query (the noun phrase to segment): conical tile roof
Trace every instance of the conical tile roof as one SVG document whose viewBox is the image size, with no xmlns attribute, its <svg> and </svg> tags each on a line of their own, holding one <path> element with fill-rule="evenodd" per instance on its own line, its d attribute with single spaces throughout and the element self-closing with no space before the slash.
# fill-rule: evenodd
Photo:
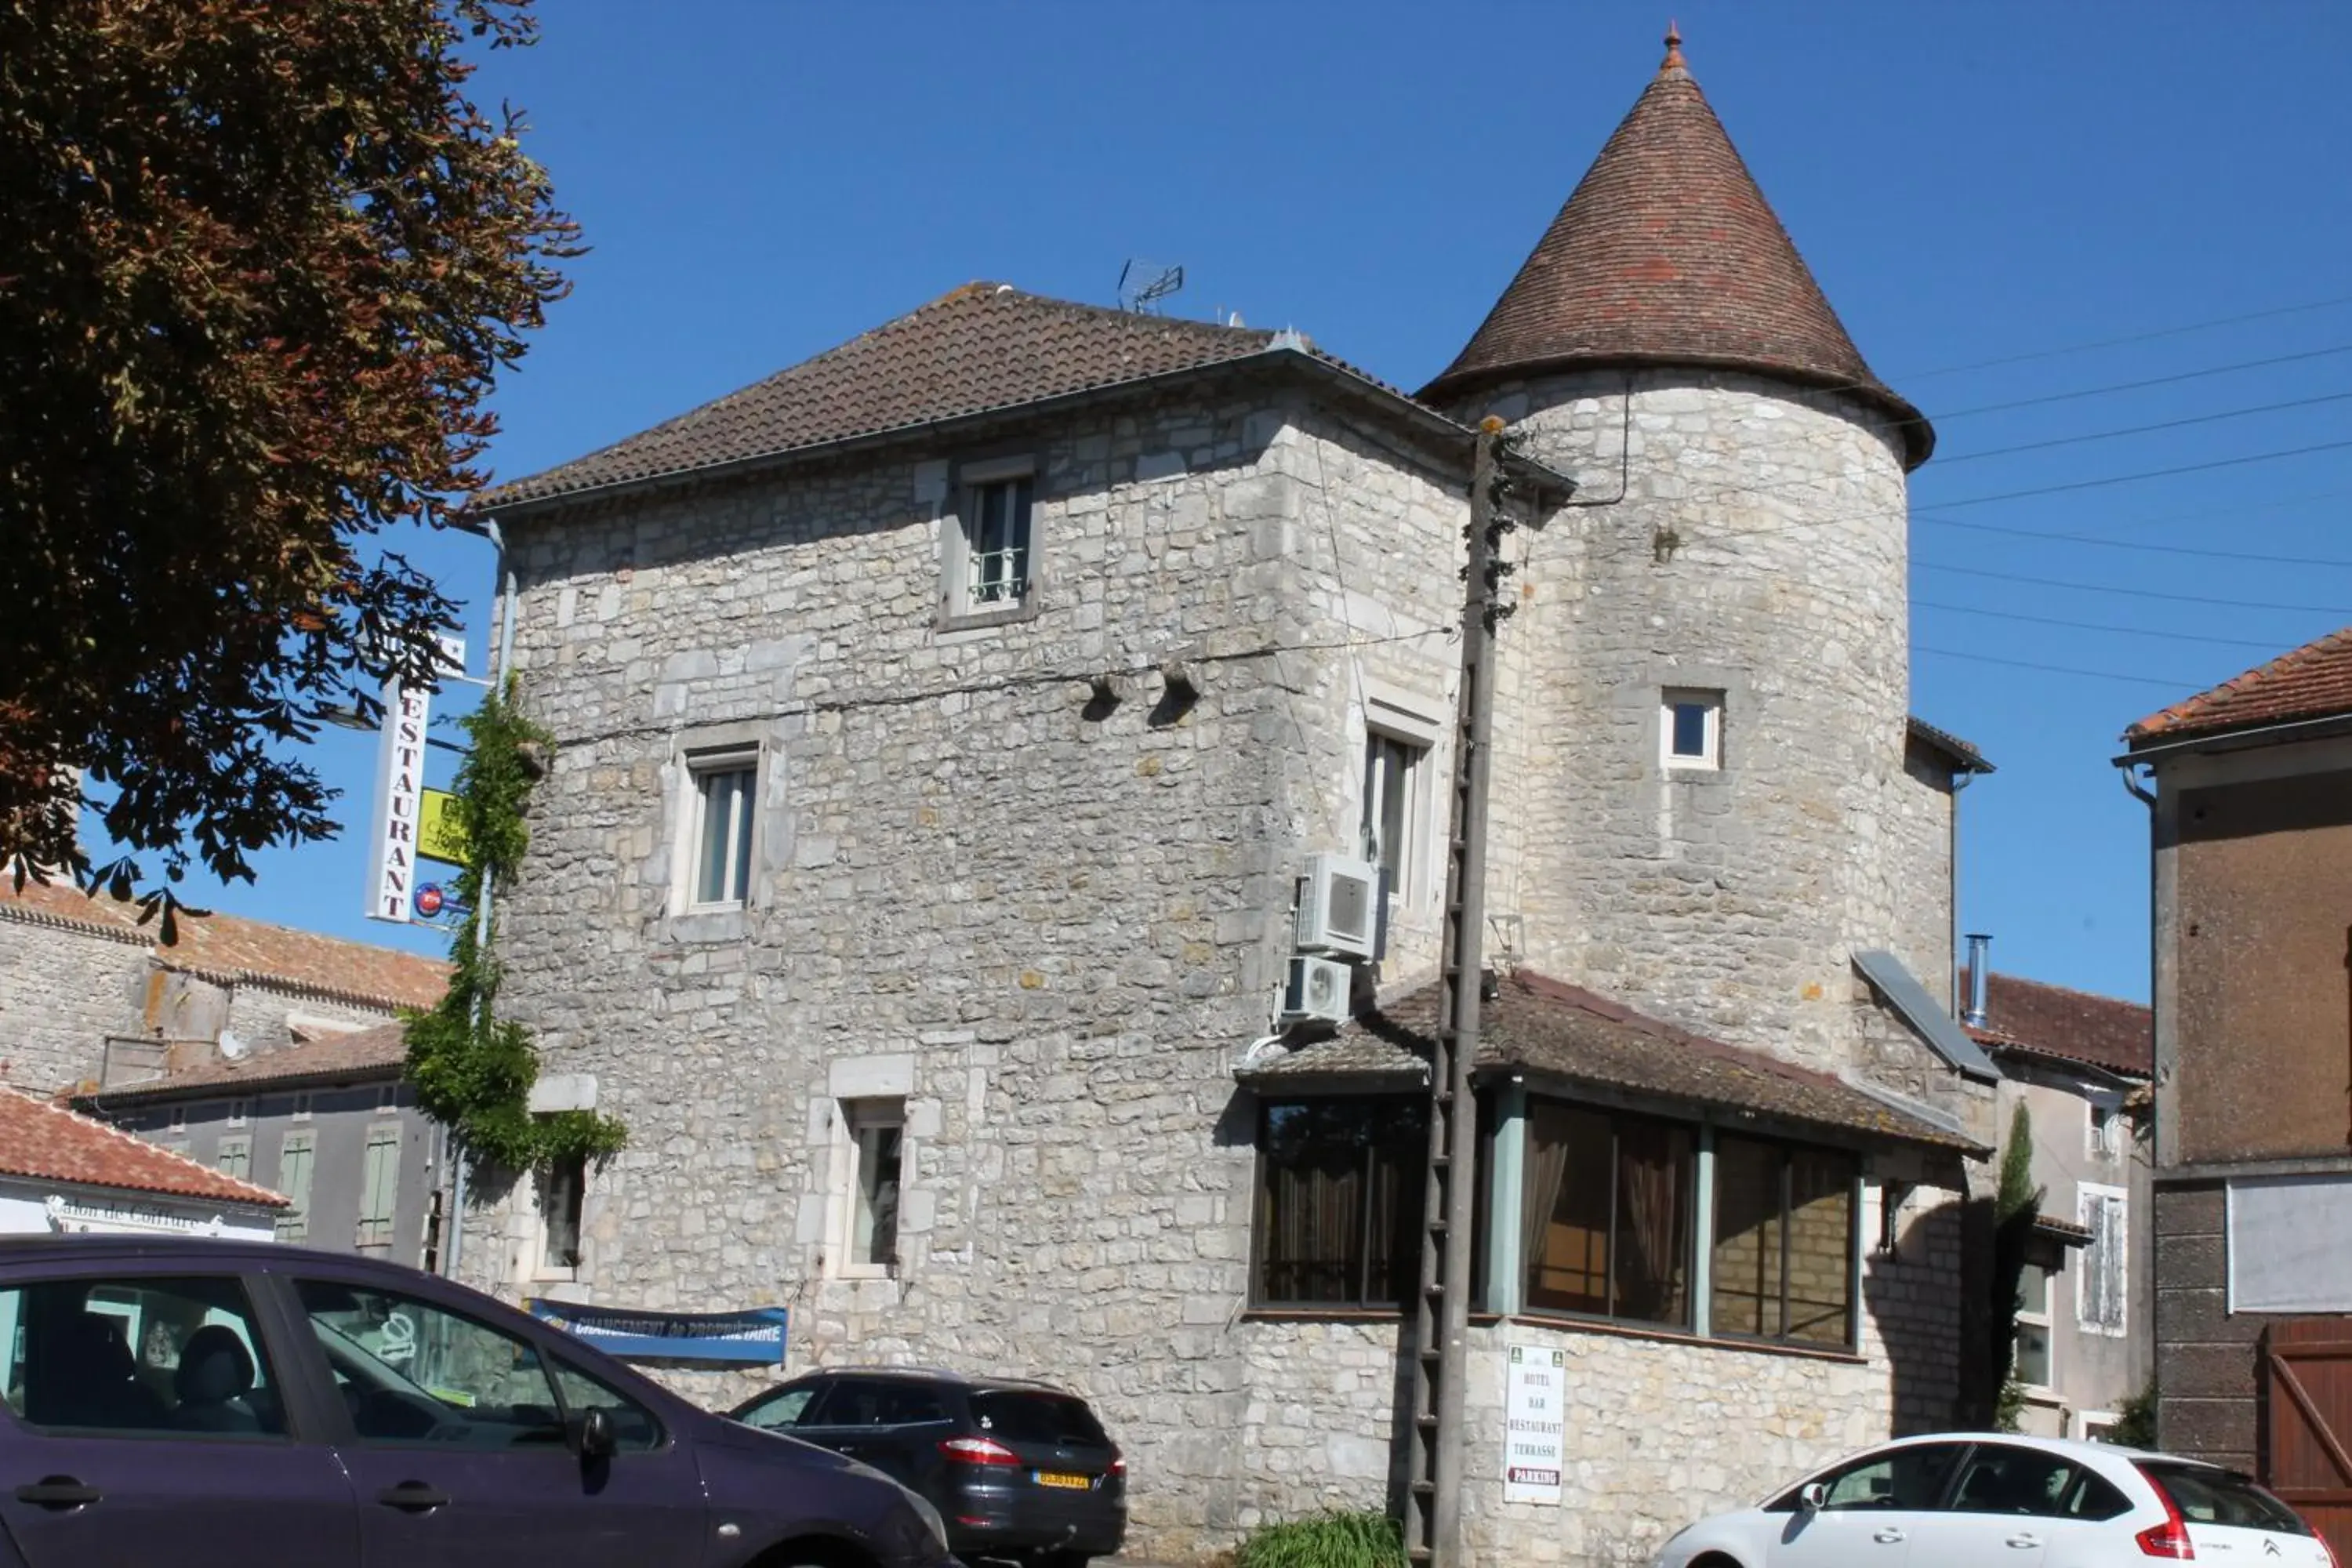
<svg viewBox="0 0 2352 1568">
<path fill-rule="evenodd" d="M 1907 468 L 1918 466 L 1933 447 L 1933 431 L 1918 411 L 1878 380 L 1853 344 L 1687 68 L 1677 35 L 1669 33 L 1666 59 L 1465 348 L 1419 396 L 1441 405 L 1510 376 L 1576 366 L 1659 364 L 1728 367 L 1760 372 L 1812 386 L 1848 389 L 1903 423 Z"/>
</svg>

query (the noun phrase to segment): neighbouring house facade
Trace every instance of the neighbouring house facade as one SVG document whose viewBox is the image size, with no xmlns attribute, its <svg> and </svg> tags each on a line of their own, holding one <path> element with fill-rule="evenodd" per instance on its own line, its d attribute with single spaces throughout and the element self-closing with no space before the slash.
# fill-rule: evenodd
<svg viewBox="0 0 2352 1568">
<path fill-rule="evenodd" d="M 270 1239 L 286 1200 L 265 1186 L 146 1143 L 102 1122 L 19 1091 L 0 1088 L 0 1236 L 139 1233 Z M 14 1339 L 0 1331 L 0 1363 Z"/>
<path fill-rule="evenodd" d="M 441 1129 L 417 1108 L 413 1089 L 404 1082 L 404 1026 L 393 1023 L 227 1059 L 216 1055 L 161 1075 L 79 1095 L 77 1109 L 211 1169 L 276 1191 L 287 1203 L 275 1217 L 275 1236 L 289 1243 L 372 1257 L 430 1269 L 437 1265 L 446 1162 Z"/>
<path fill-rule="evenodd" d="M 294 1043 L 391 1022 L 401 1009 L 432 1006 L 446 987 L 446 964 L 437 960 L 220 913 L 178 916 L 173 944 L 162 943 L 155 921 L 142 925 L 138 903 L 83 892 L 65 878 L 16 889 L 0 880 L 0 1083 L 44 1094 L 153 1073 L 219 1054 L 263 1053 Z"/>
<path fill-rule="evenodd" d="M 1998 1121 L 2005 1141 L 2018 1104 L 2028 1111 L 2032 1139 L 2032 1175 L 2043 1194 L 2022 1278 L 2013 1372 L 2025 1394 L 2022 1429 L 2043 1436 L 2095 1438 L 2113 1426 L 2124 1403 L 2146 1390 L 2153 1371 L 2151 1154 L 2153 1023 L 2149 1007 L 1988 970 L 1982 962 L 1987 939 L 1979 938 L 1961 976 L 1964 1023 L 2002 1070 Z"/>
<path fill-rule="evenodd" d="M 2252 1468 L 2327 1530 L 2339 1553 L 2352 1548 L 2352 1477 L 2336 1459 L 2351 1433 L 2327 1428 L 2351 1383 L 2341 1346 L 2352 1338 L 2352 628 L 2346 628 L 2134 724 L 2117 763 L 2152 809 L 2154 1004 L 2156 1013 L 2155 1271 L 2160 1437 L 2167 1448 Z"/>
<path fill-rule="evenodd" d="M 1965 1216 L 1985 1188 L 1999 1070 L 1952 1015 L 1956 791 L 1983 759 L 1907 715 L 1906 477 L 1933 445 L 1926 421 L 1869 372 L 1674 50 L 1462 356 L 1415 398 L 1368 377 L 1299 337 L 1096 309 L 974 284 L 697 412 L 486 498 L 504 537 L 521 702 L 556 738 L 522 871 L 499 909 L 508 1003 L 536 1029 L 546 1069 L 629 1128 L 630 1147 L 586 1174 L 577 1250 L 551 1258 L 543 1184 L 478 1183 L 460 1273 L 491 1289 L 653 1310 L 788 1306 L 795 1363 L 915 1360 L 1047 1377 L 1086 1393 L 1129 1452 L 1137 1549 L 1207 1555 L 1265 1519 L 1395 1500 L 1402 1472 L 1439 959 L 1474 423 L 1493 415 L 1515 434 L 1513 565 L 1495 694 L 1475 1300 L 1465 1508 L 1475 1558 L 1582 1564 L 1637 1561 L 1678 1526 L 1868 1440 L 1965 1414 L 1985 1252 Z M 1554 1378 L 1553 1458 L 1506 1458 L 1514 1365 Z"/>
</svg>

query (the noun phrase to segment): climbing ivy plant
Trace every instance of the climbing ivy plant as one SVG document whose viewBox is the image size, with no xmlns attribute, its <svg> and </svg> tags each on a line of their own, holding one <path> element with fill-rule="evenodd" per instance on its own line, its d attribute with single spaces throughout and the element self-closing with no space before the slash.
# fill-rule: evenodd
<svg viewBox="0 0 2352 1568">
<path fill-rule="evenodd" d="M 603 1157 L 625 1146 L 626 1131 L 616 1119 L 587 1110 L 533 1115 L 527 1107 L 539 1063 L 529 1030 L 516 1020 L 499 1018 L 496 1004 L 502 975 L 496 955 L 494 904 L 490 943 L 479 942 L 472 918 L 458 921 L 450 945 L 453 972 L 448 990 L 436 1008 L 411 1016 L 406 1031 L 407 1071 L 423 1110 L 453 1129 L 473 1155 L 519 1172 L 572 1157 Z M 455 881 L 456 900 L 461 909 L 478 910 L 487 879 L 494 897 L 511 888 L 530 837 L 523 812 L 531 789 L 545 770 L 552 739 L 520 712 L 512 686 L 490 695 L 463 721 L 471 747 L 456 777 L 450 822 L 467 861 Z"/>
</svg>

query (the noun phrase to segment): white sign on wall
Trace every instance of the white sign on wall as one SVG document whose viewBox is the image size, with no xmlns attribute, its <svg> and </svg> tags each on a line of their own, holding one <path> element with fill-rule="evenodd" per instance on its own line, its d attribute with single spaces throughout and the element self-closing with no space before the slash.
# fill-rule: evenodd
<svg viewBox="0 0 2352 1568">
<path fill-rule="evenodd" d="M 1508 1349 L 1506 1411 L 1505 1501 L 1558 1505 L 1561 1501 L 1564 1462 L 1565 1354 L 1561 1349 L 1513 1344 Z"/>
<path fill-rule="evenodd" d="M 408 924 L 414 919 L 412 900 L 416 885 L 417 832 L 424 784 L 430 691 L 421 689 L 405 689 L 396 677 L 386 681 L 383 691 L 384 715 L 381 731 L 375 818 L 373 830 L 367 915 L 374 919 Z M 465 646 L 461 638 L 438 637 L 446 670 L 455 674 L 464 668 Z"/>
</svg>

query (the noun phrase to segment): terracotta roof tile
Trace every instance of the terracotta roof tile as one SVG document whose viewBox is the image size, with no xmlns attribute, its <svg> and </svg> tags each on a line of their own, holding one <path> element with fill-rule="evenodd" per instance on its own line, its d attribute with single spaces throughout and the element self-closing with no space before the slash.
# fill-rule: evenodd
<svg viewBox="0 0 2352 1568">
<path fill-rule="evenodd" d="M 2125 740 L 2133 743 L 2222 732 L 2245 728 L 2352 714 L 2352 626 L 2347 626 L 2294 649 L 2211 689 L 2140 720 L 2126 731 Z"/>
<path fill-rule="evenodd" d="M 1979 1145 L 1959 1133 L 1906 1113 L 1839 1079 L 1652 1019 L 1579 987 L 1523 972 L 1501 982 L 1498 995 L 1482 1009 L 1480 1068 L 1519 1067 L 1579 1084 L 1688 1104 L 1749 1110 L 1780 1121 L 1872 1138 L 1975 1152 Z M 1269 1090 L 1321 1079 L 1385 1075 L 1402 1081 L 1423 1082 L 1437 1023 L 1440 988 L 1432 984 L 1346 1026 L 1338 1035 L 1242 1076 Z"/>
<path fill-rule="evenodd" d="M 351 1033 L 329 1035 L 297 1045 L 229 1059 L 220 1058 L 156 1079 L 77 1098 L 78 1104 L 112 1108 L 154 1100 L 184 1098 L 199 1092 L 230 1093 L 297 1084 L 398 1077 L 405 1064 L 405 1025 L 395 1023 Z"/>
<path fill-rule="evenodd" d="M 156 1193 L 191 1198 L 281 1207 L 289 1201 L 266 1188 L 229 1176 L 93 1120 L 14 1089 L 0 1089 L 0 1173 L 85 1185 Z"/>
<path fill-rule="evenodd" d="M 1277 334 L 1083 305 L 1025 293 L 1006 284 L 974 281 L 835 348 L 653 428 L 553 468 L 493 488 L 478 504 L 492 509 L 730 464 L 1240 359 L 1268 349 Z"/>
<path fill-rule="evenodd" d="M 1988 976 L 1985 1026 L 1969 1026 L 1969 1034 L 1990 1050 L 2011 1049 L 2092 1065 L 2129 1075 L 2149 1077 L 2154 1069 L 2152 1010 L 2136 1003 L 1993 972 Z M 1962 994 L 1967 995 L 1970 974 L 1964 966 L 1958 974 Z"/>
<path fill-rule="evenodd" d="M 1636 102 L 1476 332 L 1450 366 L 1417 395 L 1442 405 L 1501 379 L 1554 367 L 1645 364 L 1719 366 L 1757 371 L 1815 386 L 1848 388 L 1902 424 L 1910 468 L 1926 461 L 1934 432 L 1918 411 L 1879 381 L 1855 347 L 1676 50 Z"/>
<path fill-rule="evenodd" d="M 1975 744 L 1912 715 L 1907 719 L 1907 732 L 1910 738 L 1940 753 L 1954 765 L 1955 772 L 1988 774 L 1998 771 Z"/>
<path fill-rule="evenodd" d="M 150 946 L 158 963 L 204 978 L 233 984 L 248 980 L 382 1008 L 431 1006 L 447 988 L 448 964 L 436 959 L 220 913 L 179 917 L 174 945 L 158 946 L 155 921 L 141 927 L 137 903 L 85 894 L 66 879 L 44 884 L 28 879 L 20 892 L 0 879 L 0 919 L 65 927 Z"/>
</svg>

